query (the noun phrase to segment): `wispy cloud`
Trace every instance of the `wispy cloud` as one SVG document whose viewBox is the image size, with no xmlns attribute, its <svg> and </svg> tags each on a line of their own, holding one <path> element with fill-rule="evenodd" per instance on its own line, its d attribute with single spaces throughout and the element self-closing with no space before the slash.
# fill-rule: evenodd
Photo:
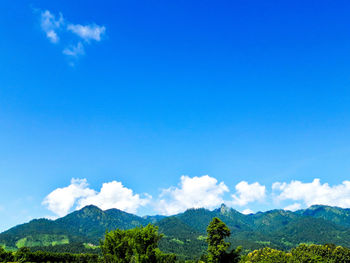
<svg viewBox="0 0 350 263">
<path fill-rule="evenodd" d="M 42 30 L 46 36 L 52 43 L 56 44 L 60 43 L 62 46 L 62 53 L 67 56 L 70 61 L 70 66 L 75 64 L 70 60 L 76 60 L 80 57 L 86 54 L 85 49 L 85 45 L 91 45 L 92 41 L 100 42 L 106 31 L 106 27 L 98 25 L 95 23 L 85 25 L 70 23 L 60 12 L 57 16 L 48 10 L 40 11 L 40 25 Z"/>
<path fill-rule="evenodd" d="M 73 45 L 66 48 L 62 51 L 63 53 L 64 54 L 68 56 L 77 57 L 85 54 L 84 46 L 83 45 L 81 42 L 78 42 L 77 45 Z"/>
<path fill-rule="evenodd" d="M 59 40 L 58 32 L 57 31 L 61 28 L 64 23 L 64 20 L 62 15 L 60 12 L 58 19 L 56 19 L 56 16 L 51 13 L 51 12 L 47 10 L 40 12 L 41 22 L 41 29 L 45 32 L 48 39 L 53 43 L 57 43 Z"/>
<path fill-rule="evenodd" d="M 88 25 L 84 26 L 79 24 L 70 24 L 67 26 L 67 30 L 70 31 L 78 36 L 87 42 L 91 41 L 89 40 L 94 40 L 99 42 L 101 40 L 101 36 L 103 36 L 106 30 L 104 26 L 99 26 L 95 24 Z"/>
</svg>

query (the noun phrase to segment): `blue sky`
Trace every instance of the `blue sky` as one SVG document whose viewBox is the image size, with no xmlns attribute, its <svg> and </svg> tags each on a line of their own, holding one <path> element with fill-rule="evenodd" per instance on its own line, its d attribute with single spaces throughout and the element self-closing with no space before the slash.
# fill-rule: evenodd
<svg viewBox="0 0 350 263">
<path fill-rule="evenodd" d="M 317 203 L 350 207 L 350 63 L 350 22 L 348 12 L 350 5 L 349 1 L 172 1 L 52 1 L 5 1 L 0 4 L 0 181 L 1 188 L 0 209 L 0 231 L 33 218 L 61 216 L 90 202 L 104 208 L 114 207 L 139 214 L 171 214 L 193 207 L 203 206 L 211 209 L 224 202 L 238 210 L 247 212 L 279 208 L 299 209 Z"/>
</svg>

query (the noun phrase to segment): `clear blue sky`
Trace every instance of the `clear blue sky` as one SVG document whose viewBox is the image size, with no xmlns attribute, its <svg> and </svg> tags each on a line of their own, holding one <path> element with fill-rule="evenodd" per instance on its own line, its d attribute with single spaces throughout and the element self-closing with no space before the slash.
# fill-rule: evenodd
<svg viewBox="0 0 350 263">
<path fill-rule="evenodd" d="M 156 200 L 164 188 L 179 187 L 180 176 L 186 175 L 190 178 L 208 175 L 225 184 L 229 189 L 222 198 L 229 201 L 238 183 L 242 181 L 264 185 L 270 194 L 273 182 L 290 182 L 294 179 L 308 184 L 317 178 L 333 187 L 339 185 L 350 176 L 350 1 L 277 1 L 240 0 L 228 1 L 91 1 L 64 1 L 6 0 L 0 2 L 0 198 L 0 231 L 33 218 L 53 215 L 42 202 L 47 195 L 59 187 L 67 187 L 73 178 L 86 178 L 90 188 L 99 191 L 103 183 L 117 181 L 138 194 L 148 193 Z M 73 58 L 62 53 L 65 48 L 74 46 L 78 40 L 64 28 L 68 23 L 104 26 L 106 30 L 99 41 L 83 41 L 85 53 Z M 60 12 L 66 23 L 58 32 L 61 40 L 54 44 L 46 36 L 41 25 L 40 17 L 46 9 L 58 19 Z M 243 207 L 232 205 L 237 209 L 249 208 L 254 211 L 284 207 L 267 201 L 260 204 L 254 202 Z M 138 209 L 137 214 L 158 213 L 153 208 L 145 206 Z"/>
</svg>

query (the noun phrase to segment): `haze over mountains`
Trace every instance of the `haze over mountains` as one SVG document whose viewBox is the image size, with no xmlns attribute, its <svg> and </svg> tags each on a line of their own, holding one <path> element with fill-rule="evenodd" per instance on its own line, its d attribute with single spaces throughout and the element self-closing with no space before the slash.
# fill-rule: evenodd
<svg viewBox="0 0 350 263">
<path fill-rule="evenodd" d="M 314 243 L 319 244 L 330 243 L 350 247 L 350 209 L 344 209 L 335 207 L 316 205 L 304 210 L 294 212 L 282 210 L 274 210 L 246 215 L 224 205 L 217 209 L 211 211 L 203 208 L 197 209 L 190 209 L 182 213 L 172 216 L 149 216 L 141 217 L 116 209 L 102 210 L 95 206 L 90 205 L 56 220 L 42 219 L 36 219 L 24 224 L 12 228 L 0 234 L 0 244 L 10 249 L 25 246 L 31 247 L 52 248 L 64 250 L 67 244 L 87 244 L 91 247 L 97 246 L 107 230 L 112 230 L 118 228 L 127 229 L 151 223 L 158 226 L 160 232 L 165 235 L 159 246 L 165 251 L 177 253 L 185 258 L 197 256 L 204 252 L 206 248 L 205 238 L 207 226 L 213 217 L 218 217 L 224 221 L 231 230 L 230 241 L 234 247 L 241 245 L 245 249 L 253 249 L 266 246 L 282 249 L 289 249 L 301 243 Z"/>
</svg>

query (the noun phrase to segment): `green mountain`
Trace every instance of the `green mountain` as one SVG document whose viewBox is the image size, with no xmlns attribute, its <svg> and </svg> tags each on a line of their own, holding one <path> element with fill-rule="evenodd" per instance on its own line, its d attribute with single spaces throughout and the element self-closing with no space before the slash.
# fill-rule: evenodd
<svg viewBox="0 0 350 263">
<path fill-rule="evenodd" d="M 350 209 L 345 209 L 337 207 L 326 206 L 322 205 L 314 205 L 309 208 L 304 210 L 300 210 L 296 212 L 305 216 L 309 216 L 317 218 L 321 218 L 332 222 L 336 224 L 341 225 L 346 227 L 350 227 Z"/>
<path fill-rule="evenodd" d="M 141 217 L 121 211 L 117 209 L 102 210 L 97 207 L 90 205 L 56 220 L 40 219 L 33 220 L 28 223 L 16 226 L 0 234 L 0 245 L 14 249 L 25 246 L 52 251 L 74 251 L 81 252 L 87 249 L 98 251 L 97 246 L 107 230 L 132 228 L 150 223 L 155 224 L 159 227 L 159 231 L 165 235 L 160 244 L 160 248 L 166 252 L 173 252 L 184 258 L 192 258 L 199 257 L 206 249 L 206 228 L 213 217 L 219 217 L 231 230 L 230 241 L 233 247 L 241 245 L 246 250 L 256 249 L 267 246 L 280 249 L 289 249 L 301 243 L 314 243 L 318 244 L 329 243 L 350 247 L 350 209 L 344 209 L 336 207 L 322 206 L 313 206 L 307 209 L 294 212 L 281 210 L 274 210 L 246 215 L 224 205 L 217 209 L 211 211 L 206 209 L 189 209 L 183 213 L 168 217 L 162 216 L 153 216 Z"/>
<path fill-rule="evenodd" d="M 90 205 L 56 220 L 40 219 L 36 219 L 29 222 L 10 229 L 0 234 L 0 244 L 11 249 L 27 246 L 31 247 L 36 246 L 61 245 L 69 243 L 89 243 L 98 245 L 99 241 L 104 235 L 107 230 L 112 230 L 117 228 L 124 229 L 128 229 L 143 225 L 147 225 L 150 221 L 141 217 L 124 212 L 117 209 L 112 209 L 104 211 L 95 206 Z"/>
</svg>

